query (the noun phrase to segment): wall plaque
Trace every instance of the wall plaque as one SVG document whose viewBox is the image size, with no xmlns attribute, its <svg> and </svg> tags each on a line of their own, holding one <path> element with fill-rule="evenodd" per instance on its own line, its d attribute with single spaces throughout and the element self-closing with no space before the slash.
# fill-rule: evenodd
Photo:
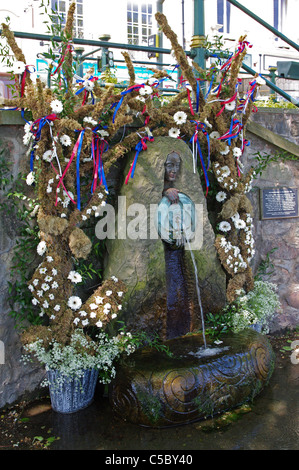
<svg viewBox="0 0 299 470">
<path fill-rule="evenodd" d="M 272 219 L 289 218 L 298 217 L 298 193 L 297 188 L 279 187 L 269 188 L 260 189 L 261 218 L 262 219 Z"/>
</svg>

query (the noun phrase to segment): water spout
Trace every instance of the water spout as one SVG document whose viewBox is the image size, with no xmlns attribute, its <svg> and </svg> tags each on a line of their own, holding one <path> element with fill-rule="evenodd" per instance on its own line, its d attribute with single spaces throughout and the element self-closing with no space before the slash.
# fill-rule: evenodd
<svg viewBox="0 0 299 470">
<path fill-rule="evenodd" d="M 198 278 L 198 273 L 196 264 L 193 251 L 192 250 L 189 242 L 188 237 L 185 237 L 191 256 L 194 268 L 197 296 L 200 309 L 201 316 L 202 330 L 202 334 L 204 343 L 204 347 L 206 350 L 207 346 L 205 334 L 205 326 L 204 317 L 201 299 L 199 283 Z"/>
</svg>

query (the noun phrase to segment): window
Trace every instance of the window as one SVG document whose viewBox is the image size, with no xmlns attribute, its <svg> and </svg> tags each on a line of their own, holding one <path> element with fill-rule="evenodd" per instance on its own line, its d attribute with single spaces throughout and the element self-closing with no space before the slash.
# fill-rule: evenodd
<svg viewBox="0 0 299 470">
<path fill-rule="evenodd" d="M 136 2 L 127 2 L 127 38 L 129 44 L 139 45 L 148 44 L 148 38 L 152 33 L 152 4 L 146 3 L 140 4 Z"/>
<path fill-rule="evenodd" d="M 74 17 L 74 32 L 73 30 L 74 37 L 80 38 L 84 38 L 83 19 L 83 0 L 76 0 L 76 9 Z M 66 17 L 69 6 L 72 0 L 51 0 L 51 4 L 52 10 L 57 14 L 57 20 L 53 22 L 58 22 L 58 17 L 60 18 L 61 24 L 64 26 L 66 22 Z"/>
<path fill-rule="evenodd" d="M 219 29 L 219 33 L 220 32 L 230 33 L 230 24 L 231 6 L 230 2 L 226 0 L 217 0 L 217 23 L 224 25 Z"/>
</svg>

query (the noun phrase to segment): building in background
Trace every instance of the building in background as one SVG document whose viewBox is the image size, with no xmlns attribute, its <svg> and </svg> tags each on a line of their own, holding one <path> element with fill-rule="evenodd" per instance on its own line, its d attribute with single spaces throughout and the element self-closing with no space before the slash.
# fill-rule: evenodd
<svg viewBox="0 0 299 470">
<path fill-rule="evenodd" d="M 132 1 L 122 0 L 76 0 L 77 5 L 74 26 L 74 37 L 92 40 L 110 36 L 109 42 L 147 46 L 149 42 L 170 50 L 170 43 L 164 36 L 158 45 L 157 38 L 158 29 L 155 19 L 157 8 L 162 8 L 172 28 L 176 33 L 181 44 L 189 51 L 193 34 L 193 0 L 136 0 Z M 211 41 L 214 36 L 222 36 L 226 48 L 233 51 L 240 36 L 246 33 L 248 41 L 254 46 L 249 50 L 245 62 L 259 73 L 269 73 L 269 67 L 276 66 L 278 61 L 293 61 L 299 63 L 299 53 L 226 0 L 205 0 L 205 33 Z M 29 32 L 35 34 L 49 34 L 49 29 L 59 16 L 64 24 L 70 0 L 10 0 L 9 5 L 0 7 L 0 19 L 2 23 L 9 16 L 12 31 Z M 242 4 L 297 43 L 299 38 L 297 19 L 299 0 L 251 0 L 250 5 L 244 0 L 239 0 Z M 42 57 L 42 53 L 48 51 L 49 41 L 17 39 L 18 43 L 24 52 L 28 64 L 35 66 L 38 75 L 46 80 L 47 63 Z M 157 61 L 165 63 L 168 71 L 173 74 L 176 83 L 175 71 L 173 73 L 174 57 L 165 54 L 149 58 L 148 52 L 130 51 L 131 57 L 135 61 L 137 82 L 149 77 L 148 65 L 141 63 L 149 60 L 153 67 Z M 128 78 L 120 48 L 112 49 L 114 56 L 115 72 L 120 81 Z M 279 85 L 295 98 L 299 99 L 299 81 L 280 79 Z M 89 56 L 84 63 L 83 73 L 93 65 L 96 74 L 100 73 L 97 67 L 100 50 Z M 7 70 L 3 64 L 0 67 L 0 81 L 2 80 L 0 87 L 0 94 L 4 95 L 5 91 L 4 81 Z M 51 19 L 47 18 L 43 4 L 49 3 L 48 12 L 53 10 Z M 84 53 L 89 53 L 96 48 L 84 45 Z"/>
</svg>

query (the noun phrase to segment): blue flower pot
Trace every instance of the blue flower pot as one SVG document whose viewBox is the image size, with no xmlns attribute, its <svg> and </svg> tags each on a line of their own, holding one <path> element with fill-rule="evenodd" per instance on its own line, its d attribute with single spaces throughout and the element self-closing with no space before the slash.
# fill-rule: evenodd
<svg viewBox="0 0 299 470">
<path fill-rule="evenodd" d="M 89 406 L 93 400 L 96 385 L 98 377 L 98 370 L 93 369 L 91 370 L 85 370 L 83 376 L 79 378 L 70 378 L 64 377 L 57 370 L 49 370 L 47 371 L 52 409 L 57 412 L 64 413 L 73 413 Z M 61 380 L 62 376 L 64 381 L 62 383 Z"/>
</svg>

